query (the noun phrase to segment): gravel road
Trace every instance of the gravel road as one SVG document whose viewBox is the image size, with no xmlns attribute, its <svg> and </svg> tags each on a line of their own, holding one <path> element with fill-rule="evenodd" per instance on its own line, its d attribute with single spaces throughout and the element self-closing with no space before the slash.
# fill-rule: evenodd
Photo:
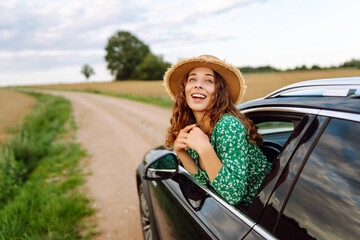
<svg viewBox="0 0 360 240">
<path fill-rule="evenodd" d="M 161 145 L 168 126 L 171 113 L 170 110 L 150 105 L 122 99 L 87 93 L 51 91 L 52 95 L 60 95 L 70 100 L 72 104 L 75 118 L 78 127 L 77 134 L 77 140 L 89 153 L 89 157 L 86 171 L 92 173 L 87 176 L 86 188 L 96 210 L 97 228 L 93 230 L 101 232 L 94 239 L 142 239 L 142 232 L 140 222 L 137 192 L 136 190 L 135 171 L 147 151 L 154 147 Z"/>
</svg>

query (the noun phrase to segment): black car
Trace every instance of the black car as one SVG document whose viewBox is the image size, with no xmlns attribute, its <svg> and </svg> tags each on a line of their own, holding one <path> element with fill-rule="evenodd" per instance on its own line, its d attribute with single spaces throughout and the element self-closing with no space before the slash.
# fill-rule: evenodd
<svg viewBox="0 0 360 240">
<path fill-rule="evenodd" d="M 175 154 L 160 147 L 148 152 L 136 172 L 144 239 L 320 239 L 360 239 L 360 77 L 351 78 L 331 79 L 307 81 L 291 85 L 274 92 L 264 98 L 240 104 L 237 108 L 255 122 L 264 138 L 264 143 L 261 148 L 273 165 L 257 195 L 248 209 L 231 205 L 221 198 L 211 186 L 204 186 L 196 182 L 178 162 Z"/>
</svg>

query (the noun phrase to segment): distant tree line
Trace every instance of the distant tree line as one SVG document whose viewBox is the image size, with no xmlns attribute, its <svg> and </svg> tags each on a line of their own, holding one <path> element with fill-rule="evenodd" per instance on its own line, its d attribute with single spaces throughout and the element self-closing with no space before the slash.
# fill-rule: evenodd
<svg viewBox="0 0 360 240">
<path fill-rule="evenodd" d="M 242 73 L 254 73 L 275 72 L 293 71 L 310 70 L 330 69 L 349 68 L 356 68 L 360 69 L 360 60 L 353 59 L 337 66 L 326 67 L 322 68 L 318 65 L 314 65 L 308 68 L 306 65 L 298 66 L 284 70 L 278 69 L 268 65 L 267 66 L 253 67 L 249 66 L 239 67 Z"/>
<path fill-rule="evenodd" d="M 110 37 L 105 48 L 106 54 L 105 59 L 107 62 L 107 67 L 115 78 L 115 80 L 129 80 L 133 79 L 144 80 L 157 80 L 162 79 L 165 72 L 171 64 L 165 61 L 162 56 L 159 56 L 152 53 L 147 45 L 129 32 L 123 31 L 119 31 Z M 295 67 L 295 68 L 283 70 L 273 67 L 269 65 L 257 67 L 246 66 L 238 68 L 244 73 L 254 73 L 277 72 L 292 71 L 325 69 L 344 68 L 360 68 L 360 60 L 353 59 L 338 66 L 334 66 L 322 68 L 318 65 L 314 65 L 310 67 L 304 65 Z M 82 73 L 83 73 L 87 79 L 93 74 L 91 67 L 85 65 Z"/>
<path fill-rule="evenodd" d="M 258 67 L 244 66 L 246 67 L 242 67 L 238 68 L 240 69 L 242 73 L 254 73 L 271 72 L 277 72 L 282 71 L 271 66 L 262 66 Z"/>
</svg>

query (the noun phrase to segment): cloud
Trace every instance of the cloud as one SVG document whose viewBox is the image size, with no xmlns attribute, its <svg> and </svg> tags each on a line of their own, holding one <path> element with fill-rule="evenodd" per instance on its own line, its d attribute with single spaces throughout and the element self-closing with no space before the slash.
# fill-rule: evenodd
<svg viewBox="0 0 360 240">
<path fill-rule="evenodd" d="M 12 39 L 17 33 L 17 31 L 15 30 L 10 30 L 4 29 L 6 30 L 1 30 L 0 33 L 0 40 L 4 40 L 4 41 Z"/>
<path fill-rule="evenodd" d="M 156 36 L 156 33 L 168 33 L 168 36 L 173 36 L 173 40 L 177 41 L 179 33 L 186 33 L 188 34 L 193 31 L 187 31 L 200 24 L 205 24 L 211 19 L 215 18 L 220 15 L 232 14 L 234 11 L 251 3 L 259 2 L 263 2 L 263 0 L 247 0 L 235 1 L 237 0 L 223 2 L 215 1 L 207 1 L 203 0 L 201 1 L 194 1 L 190 2 L 178 1 L 173 1 L 157 6 L 150 11 L 148 11 L 146 17 L 147 21 L 142 21 L 132 24 L 132 28 L 135 32 L 146 33 L 152 33 Z M 146 6 L 146 8 L 151 8 L 151 6 Z M 153 38 L 157 40 L 157 37 Z M 150 41 L 152 44 L 151 38 Z"/>
<path fill-rule="evenodd" d="M 81 48 L 86 44 L 95 47 L 99 44 L 98 38 L 92 39 L 94 31 L 100 31 L 104 28 L 109 30 L 108 26 L 112 25 L 116 22 L 126 23 L 135 21 L 137 17 L 136 8 L 130 7 L 127 1 L 120 1 L 110 0 L 105 3 L 99 0 L 86 1 L 82 0 L 76 1 L 69 0 L 57 1 L 46 1 L 34 0 L 32 1 L 17 1 L 12 4 L 4 5 L 0 5 L 0 11 L 4 13 L 0 19 L 2 33 L 14 32 L 18 33 L 7 37 L 2 37 L 2 43 L 0 48 L 10 50 L 33 48 L 54 48 L 58 49 Z"/>
<path fill-rule="evenodd" d="M 80 67 L 83 63 L 89 63 L 90 65 L 97 64 L 104 64 L 104 59 L 105 51 L 101 49 L 89 49 L 85 50 L 24 50 L 15 52 L 11 51 L 0 51 L 0 69 L 2 73 L 7 72 L 15 71 L 28 72 L 34 70 L 45 70 L 57 68 L 63 66 L 76 66 Z"/>
<path fill-rule="evenodd" d="M 34 0 L 30 1 L 10 0 L 0 4 L 0 12 L 4 13 L 0 17 L 0 60 L 2 64 L 1 69 L 17 68 L 21 62 L 25 64 L 24 68 L 28 69 L 51 68 L 60 65 L 78 64 L 88 59 L 97 63 L 103 61 L 104 49 L 107 39 L 115 32 L 121 30 L 127 30 L 138 36 L 143 41 L 157 49 L 161 46 L 166 52 L 180 45 L 201 43 L 205 41 L 222 41 L 234 37 L 230 34 L 222 35 L 215 34 L 209 29 L 200 28 L 195 33 L 191 30 L 194 26 L 206 22 L 209 18 L 230 13 L 238 8 L 259 0 L 228 1 L 222 4 L 217 1 L 200 1 L 192 2 L 159 0 L 155 1 L 142 0 L 138 1 L 116 0 L 109 0 L 105 2 L 101 0 L 80 0 L 76 1 L 70 0 L 54 1 Z"/>
<path fill-rule="evenodd" d="M 2 43 L 0 48 L 9 50 L 10 49 L 44 48 L 81 48 L 84 44 L 94 47 L 104 43 L 111 33 L 124 29 L 140 34 L 145 33 L 169 32 L 171 34 L 176 27 L 182 32 L 186 32 L 186 26 L 195 24 L 217 15 L 227 13 L 252 2 L 258 2 L 258 0 L 229 1 L 222 3 L 215 1 L 198 1 L 194 2 L 174 1 L 170 2 L 162 1 L 124 1 L 110 0 L 105 3 L 101 0 L 87 1 L 83 0 L 75 1 L 70 0 L 54 1 L 35 0 L 31 1 L 14 1 L 0 5 L 0 10 L 3 14 L 0 18 L 1 39 Z M 178 37 L 175 32 L 174 39 Z M 100 37 L 96 33 L 100 32 Z"/>
</svg>

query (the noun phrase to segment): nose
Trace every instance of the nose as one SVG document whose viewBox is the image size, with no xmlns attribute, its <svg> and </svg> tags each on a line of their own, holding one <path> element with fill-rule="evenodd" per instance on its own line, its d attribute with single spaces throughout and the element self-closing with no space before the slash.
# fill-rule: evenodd
<svg viewBox="0 0 360 240">
<path fill-rule="evenodd" d="M 195 87 L 196 88 L 204 89 L 203 88 L 203 82 L 201 81 L 197 81 Z"/>
</svg>

